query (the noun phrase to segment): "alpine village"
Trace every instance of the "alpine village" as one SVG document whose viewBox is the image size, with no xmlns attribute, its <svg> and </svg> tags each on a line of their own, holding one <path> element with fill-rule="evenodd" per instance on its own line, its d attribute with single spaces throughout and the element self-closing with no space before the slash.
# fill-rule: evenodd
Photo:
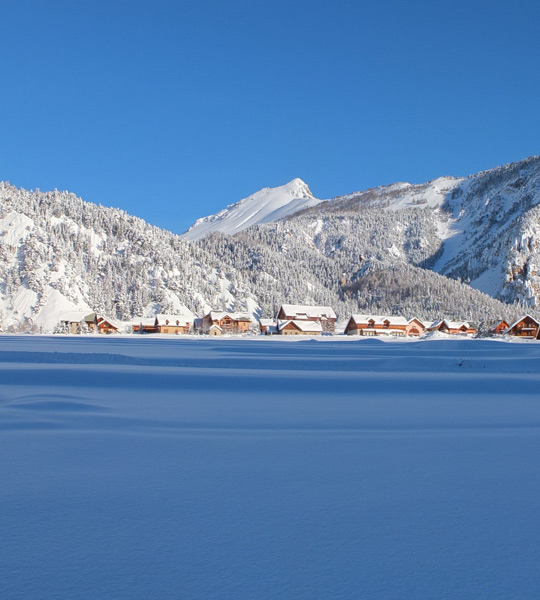
<svg viewBox="0 0 540 600">
<path fill-rule="evenodd" d="M 172 315 L 158 314 L 153 317 L 136 319 L 129 324 L 130 332 L 136 334 L 160 334 L 221 336 L 226 335 L 259 335 L 307 336 L 336 335 L 337 316 L 332 307 L 283 304 L 274 318 L 264 318 L 254 321 L 249 315 L 237 312 L 212 310 L 201 318 L 194 318 L 188 313 Z M 351 336 L 386 336 L 418 338 L 430 333 L 465 336 L 478 336 L 478 330 L 474 325 L 465 321 L 454 321 L 445 319 L 429 323 L 415 317 L 409 318 L 403 316 L 352 314 L 346 322 L 344 329 L 340 334 Z M 56 332 L 70 334 L 115 334 L 121 332 L 121 325 L 94 312 L 72 311 L 61 314 Z M 540 322 L 528 314 L 513 322 L 503 319 L 492 325 L 486 334 L 496 336 L 509 336 L 531 340 L 540 340 Z"/>
</svg>

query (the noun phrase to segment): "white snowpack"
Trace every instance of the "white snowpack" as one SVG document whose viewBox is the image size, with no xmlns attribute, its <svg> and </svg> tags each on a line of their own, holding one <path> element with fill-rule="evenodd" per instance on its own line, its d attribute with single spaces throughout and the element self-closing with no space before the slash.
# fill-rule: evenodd
<svg viewBox="0 0 540 600">
<path fill-rule="evenodd" d="M 228 206 L 217 214 L 198 219 L 193 226 L 184 233 L 182 237 L 191 240 L 200 239 L 213 232 L 221 232 L 226 234 L 233 235 L 253 225 L 279 220 L 300 210 L 314 206 L 323 200 L 315 199 L 306 183 L 297 178 L 284 185 L 273 188 L 265 188 L 246 198 Z"/>
<path fill-rule="evenodd" d="M 444 204 L 447 194 L 465 180 L 462 178 L 444 177 L 440 177 L 428 183 L 426 187 L 422 192 L 414 193 L 410 193 L 411 184 L 395 184 L 389 188 L 391 189 L 395 187 L 401 185 L 403 190 L 403 196 L 390 204 L 385 210 L 402 210 L 405 208 L 419 207 L 439 208 Z"/>
<path fill-rule="evenodd" d="M 11 211 L 2 219 L 0 219 L 0 242 L 9 246 L 16 247 L 35 227 L 34 222 L 30 218 L 23 214 Z"/>
<path fill-rule="evenodd" d="M 282 339 L 278 336 L 251 339 L 124 336 L 0 336 L 0 534 L 0 598 L 35 600 L 48 598 L 132 600 L 136 599 L 369 598 L 464 598 L 537 598 L 540 477 L 538 466 L 540 447 L 540 343 L 473 340 L 394 342 L 363 338 Z"/>
<path fill-rule="evenodd" d="M 11 307 L 15 314 L 25 317 L 31 317 L 33 306 L 35 305 L 37 298 L 37 293 L 21 285 L 10 299 Z"/>
<path fill-rule="evenodd" d="M 496 296 L 503 287 L 506 280 L 506 275 L 501 264 L 497 264 L 494 268 L 485 270 L 480 276 L 475 279 L 470 281 L 470 286 L 496 298 Z"/>
</svg>

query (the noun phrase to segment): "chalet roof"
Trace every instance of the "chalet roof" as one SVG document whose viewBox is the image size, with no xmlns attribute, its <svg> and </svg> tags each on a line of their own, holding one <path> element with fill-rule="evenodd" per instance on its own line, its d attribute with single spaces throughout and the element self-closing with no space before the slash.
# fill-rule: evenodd
<svg viewBox="0 0 540 600">
<path fill-rule="evenodd" d="M 141 325 L 147 327 L 154 327 L 155 325 L 155 317 L 145 317 L 147 318 L 134 319 L 131 323 L 135 325 Z"/>
<path fill-rule="evenodd" d="M 414 321 L 416 321 L 420 323 L 424 328 L 427 328 L 429 324 L 421 319 L 417 318 L 418 317 L 414 317 L 408 320 L 408 324 L 410 324 Z"/>
<path fill-rule="evenodd" d="M 467 322 L 463 321 L 451 321 L 446 319 L 442 319 L 444 320 L 435 321 L 427 328 L 431 330 L 438 329 L 442 326 L 441 325 L 445 324 L 448 329 L 459 329 L 464 326 L 468 329 L 473 328 L 471 324 Z"/>
<path fill-rule="evenodd" d="M 289 324 L 291 323 L 295 326 L 301 331 L 307 333 L 322 333 L 322 326 L 319 322 L 298 320 L 280 320 L 278 324 L 278 330 L 280 331 Z"/>
<path fill-rule="evenodd" d="M 157 324 L 162 325 L 166 324 L 167 320 L 169 325 L 175 325 L 177 322 L 183 325 L 187 323 L 191 323 L 193 319 L 191 315 L 185 314 L 178 315 L 164 314 L 159 314 L 154 318 L 157 320 Z"/>
<path fill-rule="evenodd" d="M 111 319 L 106 318 L 102 317 L 98 317 L 98 326 L 103 323 L 106 323 L 118 330 L 120 326 L 120 323 Z"/>
<path fill-rule="evenodd" d="M 93 322 L 96 317 L 96 313 L 92 312 L 84 311 L 62 311 L 59 316 L 59 321 L 65 322 L 76 323 L 80 323 L 83 321 L 89 322 Z"/>
<path fill-rule="evenodd" d="M 225 316 L 229 316 L 232 320 L 237 321 L 251 321 L 250 317 L 244 313 L 231 312 L 223 311 L 211 311 L 209 314 L 209 318 L 212 320 L 222 320 Z"/>
<path fill-rule="evenodd" d="M 408 325 L 409 321 L 404 317 L 399 316 L 377 315 L 365 315 L 353 314 L 351 317 L 356 324 L 366 324 L 370 321 L 374 321 L 375 325 L 382 325 L 386 320 L 392 325 Z"/>
<path fill-rule="evenodd" d="M 451 321 L 444 319 L 443 321 L 449 329 L 459 329 L 464 326 L 468 329 L 472 326 L 467 322 Z"/>
<path fill-rule="evenodd" d="M 540 327 L 540 322 L 533 317 L 528 314 L 525 315 L 521 317 L 509 326 L 508 329 L 511 329 L 523 320 L 527 318 L 531 319 L 533 321 Z"/>
<path fill-rule="evenodd" d="M 259 321 L 260 325 L 263 326 L 269 327 L 270 326 L 276 325 L 276 323 L 275 319 L 261 318 Z"/>
<path fill-rule="evenodd" d="M 318 306 L 300 305 L 284 304 L 281 306 L 280 313 L 282 310 L 287 317 L 295 317 L 291 320 L 316 318 L 323 319 L 337 319 L 336 314 L 332 308 L 328 306 Z"/>
</svg>

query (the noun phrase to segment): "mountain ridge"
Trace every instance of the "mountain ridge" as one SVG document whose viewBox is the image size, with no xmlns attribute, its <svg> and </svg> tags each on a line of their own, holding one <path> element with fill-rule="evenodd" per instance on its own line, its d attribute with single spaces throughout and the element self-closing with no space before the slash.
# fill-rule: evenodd
<svg viewBox="0 0 540 600">
<path fill-rule="evenodd" d="M 273 188 L 267 187 L 235 203 L 229 205 L 217 213 L 199 219 L 181 236 L 186 239 L 194 241 L 214 232 L 218 232 L 233 235 L 251 226 L 266 222 L 278 220 L 305 208 L 318 204 L 321 200 L 315 198 L 306 183 L 298 177 L 283 185 Z"/>
<path fill-rule="evenodd" d="M 300 203 L 309 200 L 312 204 L 278 219 L 268 201 L 263 219 L 231 236 L 215 230 L 193 241 L 154 226 L 121 210 L 88 203 L 68 192 L 29 191 L 0 182 L 0 322 L 7 330 L 52 331 L 59 312 L 76 308 L 92 309 L 121 321 L 156 313 L 173 313 L 186 307 L 198 316 L 210 309 L 241 310 L 255 317 L 274 315 L 280 303 L 332 305 L 342 320 L 353 312 L 379 311 L 436 320 L 442 317 L 463 319 L 486 324 L 499 317 L 513 318 L 526 311 L 533 312 L 539 295 L 540 159 L 533 157 L 465 178 L 438 178 L 424 184 L 394 184 L 325 201 L 315 200 L 302 180 L 290 182 Z M 491 294 L 505 300 L 506 305 L 467 284 L 491 284 Z M 290 213 L 292 195 L 289 188 L 285 200 L 278 208 Z M 253 200 L 244 216 L 253 217 Z M 263 199 L 277 189 L 265 188 Z"/>
</svg>

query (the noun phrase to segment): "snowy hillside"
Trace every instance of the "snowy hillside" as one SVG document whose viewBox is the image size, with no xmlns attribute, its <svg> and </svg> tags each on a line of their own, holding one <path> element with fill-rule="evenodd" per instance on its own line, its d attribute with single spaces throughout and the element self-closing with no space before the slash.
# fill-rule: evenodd
<svg viewBox="0 0 540 600">
<path fill-rule="evenodd" d="M 328 210 L 334 212 L 350 208 L 375 208 L 395 211 L 410 208 L 425 208 L 438 209 L 443 206 L 449 193 L 465 181 L 464 178 L 442 177 L 424 184 L 397 183 L 338 197 L 328 202 Z"/>
<path fill-rule="evenodd" d="M 312 207 L 322 201 L 314 198 L 306 183 L 297 178 L 285 185 L 273 188 L 265 188 L 238 202 L 227 207 L 219 213 L 199 219 L 182 237 L 191 240 L 198 240 L 213 232 L 220 232 L 229 235 L 233 235 L 251 226 L 261 223 L 276 221 L 306 208 Z"/>
<path fill-rule="evenodd" d="M 534 158 L 463 179 L 441 178 L 423 185 L 397 184 L 326 201 L 315 200 L 301 180 L 273 190 L 264 190 L 200 223 L 192 241 L 153 226 L 120 210 L 90 204 L 67 192 L 26 191 L 0 182 L 0 324 L 5 331 L 52 331 L 62 310 L 93 310 L 120 322 L 160 312 L 170 314 L 187 309 L 200 316 L 211 309 L 247 311 L 253 318 L 274 316 L 281 302 L 332 306 L 342 321 L 352 313 L 375 311 L 425 319 L 464 319 L 481 326 L 502 317 L 513 319 L 525 310 L 523 306 L 507 306 L 477 290 L 483 290 L 513 305 L 519 299 L 534 307 L 540 296 L 540 206 L 540 159 Z M 238 232 L 233 236 L 210 230 L 215 226 Z"/>
<path fill-rule="evenodd" d="M 230 235 L 249 230 L 250 226 L 284 220 L 283 228 L 299 238 L 300 242 L 317 248 L 327 255 L 344 245 L 363 247 L 362 257 L 364 261 L 369 256 L 392 264 L 406 262 L 433 269 L 442 274 L 468 283 L 477 289 L 509 303 L 521 302 L 534 307 L 540 303 L 540 236 L 540 158 L 534 157 L 522 161 L 499 167 L 464 178 L 441 177 L 425 184 L 398 183 L 355 193 L 324 201 L 314 200 L 304 182 L 296 180 L 280 188 L 263 190 L 213 216 L 200 219 L 184 236 L 188 239 L 199 239 L 216 230 Z M 413 222 L 424 222 L 422 235 L 412 232 Z M 354 260 L 345 272 L 358 271 L 362 263 Z M 424 256 L 423 262 L 411 257 L 411 253 Z M 332 236 L 327 235 L 327 230 L 336 231 Z M 387 252 L 379 246 L 387 244 Z"/>
<path fill-rule="evenodd" d="M 510 302 L 517 300 L 536 306 L 540 300 L 540 159 L 537 157 L 481 173 L 464 181 L 449 194 L 445 208 L 450 212 L 449 235 L 445 242 L 442 254 L 435 267 L 438 272 L 468 282 L 474 287 L 494 296 Z"/>
<path fill-rule="evenodd" d="M 431 232 L 429 238 L 424 236 L 417 242 L 424 247 L 431 246 L 432 256 L 422 264 L 448 277 L 463 281 L 488 294 L 510 303 L 518 301 L 536 307 L 540 302 L 540 157 L 534 157 L 459 179 L 444 177 L 422 185 L 395 184 L 339 197 L 298 213 L 288 224 L 310 236 L 310 230 L 323 235 L 329 221 L 339 219 L 362 218 L 362 229 L 356 240 L 347 235 L 347 244 L 362 244 L 367 239 L 394 230 L 399 236 L 404 226 L 398 213 L 405 211 L 407 215 L 421 214 L 425 229 Z M 391 263 L 409 258 L 390 243 L 387 252 L 380 252 L 377 258 Z M 395 217 L 384 216 L 380 213 L 396 213 Z M 295 221 L 303 220 L 303 225 L 290 225 Z"/>
<path fill-rule="evenodd" d="M 242 284 L 240 292 L 225 275 L 230 269 L 217 258 L 173 234 L 150 225 L 120 210 L 90 204 L 66 192 L 33 192 L 0 183 L 0 323 L 3 330 L 52 331 L 62 311 L 75 309 L 94 310 L 121 321 L 160 312 L 172 314 L 185 311 L 186 306 L 198 315 L 215 307 L 238 308 L 255 315 L 261 310 L 252 294 Z"/>
</svg>

